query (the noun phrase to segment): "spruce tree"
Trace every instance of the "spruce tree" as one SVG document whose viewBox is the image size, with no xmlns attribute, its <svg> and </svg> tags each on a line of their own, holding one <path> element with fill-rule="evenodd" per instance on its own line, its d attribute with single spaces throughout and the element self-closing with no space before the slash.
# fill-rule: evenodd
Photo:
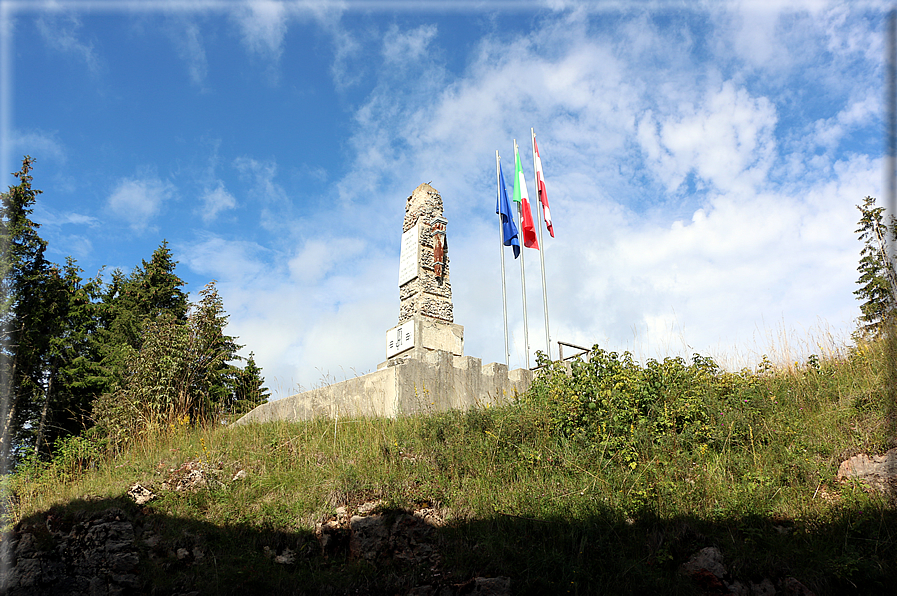
<svg viewBox="0 0 897 596">
<path fill-rule="evenodd" d="M 3 338 L 0 371 L 2 378 L 2 392 L 0 408 L 0 423 L 2 427 L 0 438 L 0 456 L 6 461 L 25 446 L 27 436 L 33 434 L 33 421 L 39 408 L 43 392 L 44 360 L 49 340 L 47 325 L 52 317 L 52 306 L 44 299 L 50 277 L 50 265 L 44 257 L 46 243 L 37 232 L 39 225 L 30 219 L 36 197 L 42 192 L 32 188 L 33 158 L 25 156 L 21 170 L 13 174 L 20 183 L 2 194 L 2 212 L 0 216 L 0 244 L 2 251 L 0 262 L 0 273 L 3 294 L 0 309 Z"/>
<path fill-rule="evenodd" d="M 860 330 L 865 336 L 876 337 L 880 335 L 883 324 L 895 311 L 895 292 L 897 285 L 894 269 L 890 262 L 888 244 L 897 238 L 897 221 L 892 214 L 890 225 L 884 222 L 884 207 L 875 207 L 876 198 L 866 196 L 862 206 L 858 206 L 861 215 L 856 232 L 860 241 L 864 243 L 858 268 L 860 275 L 856 283 L 861 287 L 853 293 L 862 301 L 861 307 Z"/>
<path fill-rule="evenodd" d="M 270 397 L 269 391 L 264 384 L 265 380 L 261 373 L 261 369 L 254 360 L 254 353 L 251 351 L 244 367 L 239 373 L 236 394 L 236 400 L 228 413 L 238 416 L 247 413 L 259 405 L 266 403 Z"/>
<path fill-rule="evenodd" d="M 97 338 L 97 345 L 104 374 L 103 391 L 108 392 L 115 391 L 122 383 L 128 360 L 140 349 L 144 339 L 144 332 L 149 322 L 162 319 L 177 324 L 187 324 L 188 298 L 182 287 L 187 284 L 174 272 L 177 264 L 165 240 L 162 244 L 154 251 L 149 262 L 145 260 L 127 276 L 120 270 L 113 271 L 110 281 L 101 295 L 100 316 L 101 328 Z"/>
</svg>

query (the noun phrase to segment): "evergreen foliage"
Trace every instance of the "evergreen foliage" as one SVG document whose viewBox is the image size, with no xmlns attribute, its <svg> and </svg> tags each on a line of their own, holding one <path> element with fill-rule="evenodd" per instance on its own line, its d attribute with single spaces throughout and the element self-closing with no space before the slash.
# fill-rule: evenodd
<svg viewBox="0 0 897 596">
<path fill-rule="evenodd" d="M 2 306 L 0 312 L 3 328 L 2 362 L 0 368 L 3 377 L 0 422 L 2 429 L 0 454 L 6 462 L 17 446 L 28 440 L 33 440 L 34 426 L 27 424 L 36 418 L 53 377 L 47 370 L 51 339 L 57 331 L 56 318 L 59 310 L 57 286 L 58 276 L 44 256 L 47 244 L 38 234 L 39 225 L 30 219 L 36 197 L 41 191 L 33 189 L 31 172 L 34 160 L 26 155 L 20 171 L 13 174 L 20 184 L 9 188 L 9 192 L 2 194 L 2 212 L 0 216 L 0 244 L 2 248 Z"/>
<path fill-rule="evenodd" d="M 252 360 L 248 372 L 237 367 L 239 345 L 223 332 L 228 318 L 213 282 L 201 291 L 199 303 L 191 307 L 182 288 L 186 283 L 175 273 L 177 263 L 165 241 L 129 275 L 116 269 L 107 285 L 97 276 L 83 280 L 82 271 L 70 257 L 62 267 L 45 259 L 47 244 L 38 234 L 39 225 L 30 219 L 39 190 L 32 188 L 33 159 L 26 156 L 16 177 L 20 183 L 0 195 L 0 321 L 2 333 L 0 348 L 0 452 L 4 462 L 17 461 L 29 451 L 43 458 L 55 457 L 52 451 L 91 428 L 91 433 L 108 432 L 115 438 L 124 429 L 156 430 L 173 420 L 211 421 L 223 413 L 240 413 L 244 407 L 247 378 L 259 381 L 254 387 L 258 399 L 267 399 L 259 369 Z M 99 413 L 102 424 L 93 429 L 95 413 Z"/>
<path fill-rule="evenodd" d="M 136 437 L 153 434 L 189 421 L 207 423 L 216 420 L 225 413 L 243 412 L 248 402 L 244 396 L 247 379 L 260 379 L 260 371 L 253 361 L 251 369 L 242 371 L 232 363 L 241 359 L 237 353 L 241 348 L 232 337 L 224 333 L 228 318 L 214 282 L 209 282 L 200 293 L 200 301 L 191 307 L 185 325 L 172 318 L 162 317 L 147 320 L 139 350 L 132 351 L 126 363 L 124 382 L 115 392 L 105 394 L 97 401 L 94 413 L 97 424 L 115 445 L 124 445 Z M 256 386 L 256 395 L 265 390 Z"/>
<path fill-rule="evenodd" d="M 888 248 L 888 243 L 897 240 L 897 220 L 892 216 L 889 226 L 884 220 L 884 207 L 875 207 L 876 201 L 874 197 L 866 196 L 862 206 L 858 206 L 861 215 L 856 232 L 860 241 L 864 243 L 858 268 L 860 275 L 856 283 L 861 287 L 853 293 L 864 302 L 861 304 L 860 331 L 864 334 L 874 337 L 880 335 L 884 321 L 895 312 L 895 291 L 897 287 L 894 270 L 890 263 Z"/>
<path fill-rule="evenodd" d="M 126 275 L 120 270 L 113 271 L 111 281 L 105 289 L 100 307 L 102 325 L 98 343 L 104 374 L 104 391 L 114 391 L 122 384 L 127 361 L 140 349 L 144 338 L 143 331 L 149 321 L 164 319 L 179 324 L 185 324 L 187 317 L 188 303 L 187 294 L 180 288 L 187 284 L 174 273 L 177 264 L 168 248 L 166 240 L 153 253 L 149 262 L 144 260 L 130 275 Z"/>
<path fill-rule="evenodd" d="M 244 367 L 239 373 L 237 383 L 236 399 L 231 410 L 224 410 L 229 414 L 238 416 L 250 411 L 259 405 L 266 403 L 270 397 L 270 393 L 264 385 L 265 380 L 261 373 L 261 369 L 257 365 L 254 359 L 254 353 L 251 351 Z"/>
</svg>

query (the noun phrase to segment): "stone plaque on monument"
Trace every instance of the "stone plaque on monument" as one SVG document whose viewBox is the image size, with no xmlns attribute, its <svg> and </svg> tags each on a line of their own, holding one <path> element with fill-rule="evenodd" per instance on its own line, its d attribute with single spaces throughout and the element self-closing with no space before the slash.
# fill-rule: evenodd
<svg viewBox="0 0 897 596">
<path fill-rule="evenodd" d="M 415 343 L 415 325 L 413 319 L 405 323 L 394 328 L 387 332 L 387 358 L 391 358 L 414 347 Z"/>
<path fill-rule="evenodd" d="M 402 234 L 400 258 L 399 277 L 398 283 L 401 287 L 408 282 L 418 277 L 418 268 L 420 251 L 419 236 L 420 225 L 416 224 Z"/>
</svg>

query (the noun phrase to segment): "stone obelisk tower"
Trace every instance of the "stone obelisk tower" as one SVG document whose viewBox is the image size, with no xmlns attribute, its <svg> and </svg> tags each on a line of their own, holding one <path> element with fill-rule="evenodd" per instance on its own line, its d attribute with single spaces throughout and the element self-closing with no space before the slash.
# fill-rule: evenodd
<svg viewBox="0 0 897 596">
<path fill-rule="evenodd" d="M 398 281 L 400 298 L 399 325 L 387 332 L 387 359 L 402 354 L 414 358 L 422 358 L 428 351 L 443 350 L 458 356 L 463 356 L 463 326 L 454 324 L 449 269 L 447 222 L 444 216 L 442 196 L 427 183 L 419 185 L 406 200 Z"/>
<path fill-rule="evenodd" d="M 447 227 L 441 195 L 428 184 L 420 184 L 406 201 L 398 281 L 400 301 L 399 324 L 386 333 L 387 358 L 374 372 L 260 405 L 234 424 L 244 424 L 279 420 L 306 420 L 318 417 L 386 416 L 393 417 L 421 411 L 439 411 L 501 403 L 528 388 L 533 380 L 531 371 L 524 369 L 509 371 L 505 364 L 493 363 L 483 365 L 480 358 L 463 355 L 463 327 L 454 323 L 449 268 Z"/>
</svg>

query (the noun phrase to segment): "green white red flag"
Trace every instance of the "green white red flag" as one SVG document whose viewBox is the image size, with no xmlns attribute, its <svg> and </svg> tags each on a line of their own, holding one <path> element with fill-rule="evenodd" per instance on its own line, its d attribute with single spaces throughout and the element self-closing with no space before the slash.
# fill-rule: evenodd
<svg viewBox="0 0 897 596">
<path fill-rule="evenodd" d="M 521 230 L 523 234 L 523 242 L 525 247 L 539 249 L 535 226 L 533 220 L 524 176 L 520 160 L 517 146 L 515 141 L 515 174 L 514 183 L 513 200 L 521 204 Z"/>
</svg>

